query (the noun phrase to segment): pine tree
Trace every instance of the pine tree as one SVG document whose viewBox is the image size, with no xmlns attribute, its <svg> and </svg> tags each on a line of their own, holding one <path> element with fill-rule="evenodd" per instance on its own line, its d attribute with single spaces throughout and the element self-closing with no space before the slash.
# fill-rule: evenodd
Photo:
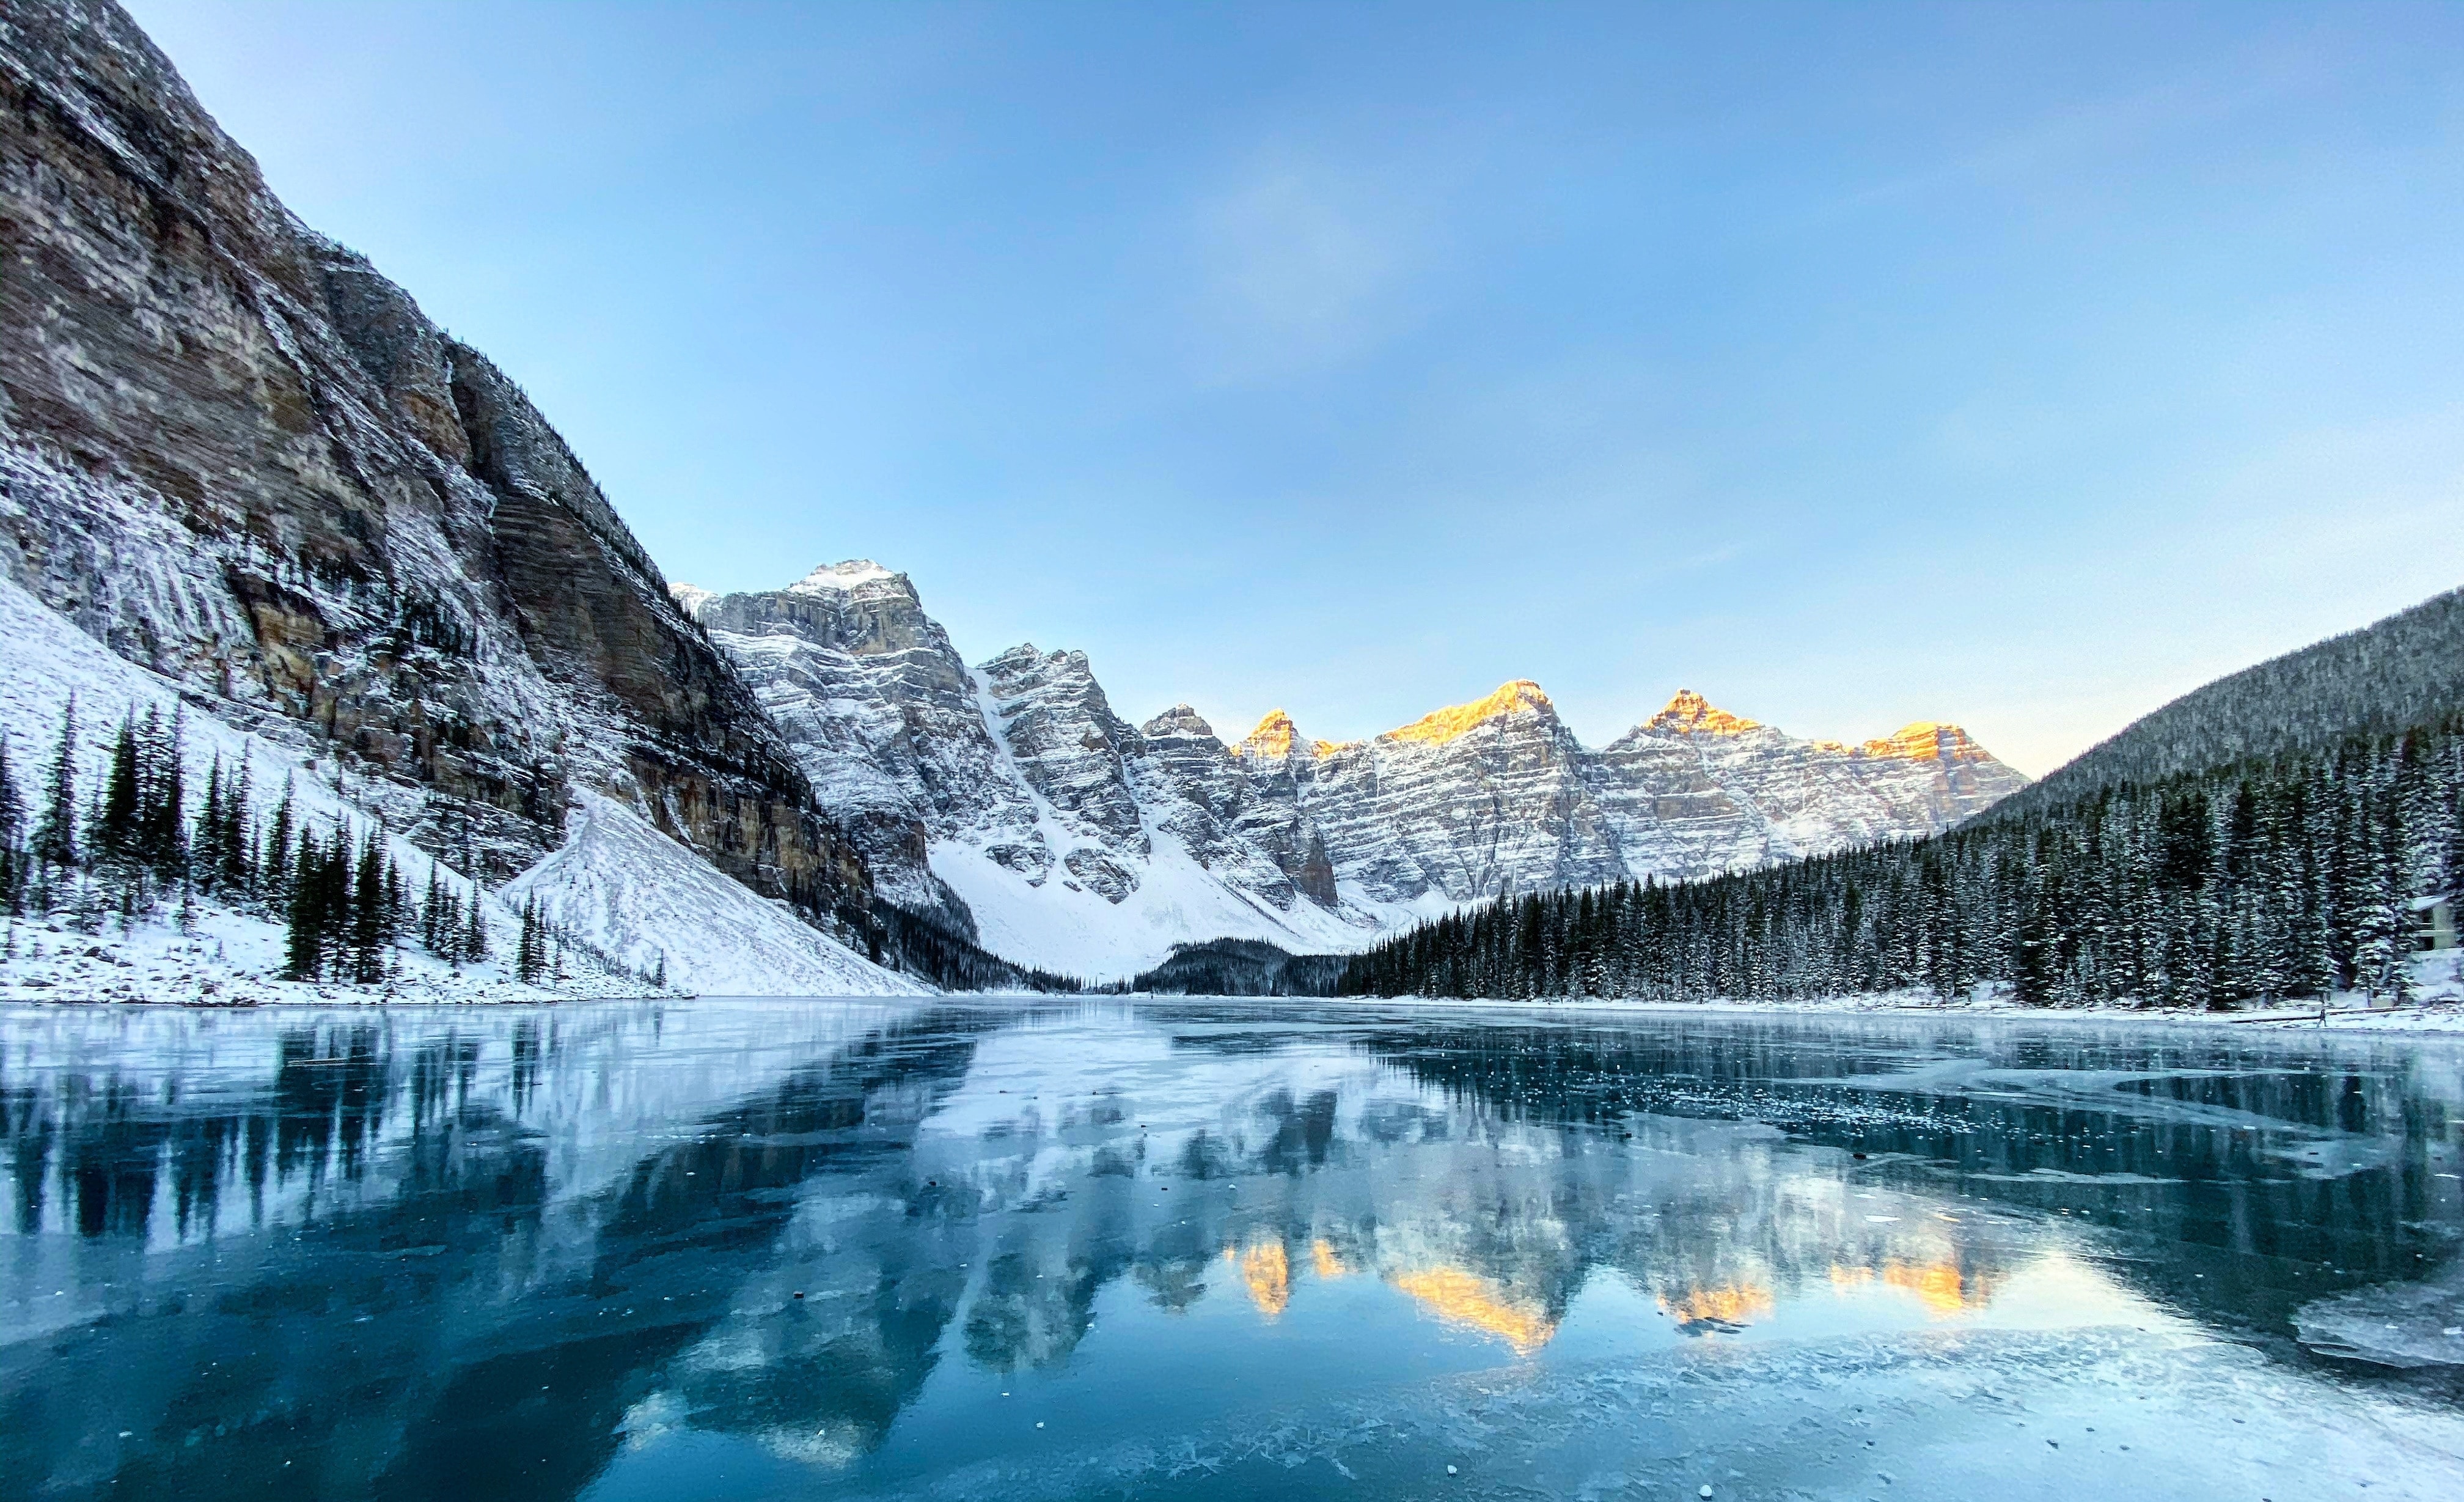
<svg viewBox="0 0 2464 1502">
<path fill-rule="evenodd" d="M 386 864 L 376 830 L 366 833 L 353 879 L 349 945 L 353 979 L 365 985 L 384 980 L 384 952 L 386 947 L 388 891 Z"/>
<path fill-rule="evenodd" d="M 276 895 L 284 894 L 292 880 L 292 865 L 294 852 L 295 791 L 291 777 L 286 775 L 282 795 L 275 811 L 266 840 L 266 854 L 263 868 L 262 882 L 268 893 Z"/>
<path fill-rule="evenodd" d="M 143 801 L 143 771 L 134 718 L 124 718 L 116 739 L 103 790 L 87 833 L 87 847 L 94 858 L 106 863 L 119 863 L 134 859 L 138 850 Z"/>
<path fill-rule="evenodd" d="M 25 807 L 10 751 L 11 738 L 0 731 L 0 910 L 14 917 L 22 909 L 25 857 L 22 841 L 25 830 Z M 11 945 L 15 937 L 13 923 L 10 930 Z"/>
<path fill-rule="evenodd" d="M 24 831 L 25 808 L 10 753 L 11 739 L 5 731 L 0 731 L 0 850 L 16 850 Z"/>
<path fill-rule="evenodd" d="M 438 865 L 431 860 L 429 868 L 429 877 L 420 911 L 420 942 L 432 953 L 444 954 L 446 946 L 443 935 L 448 932 L 448 916 L 445 910 L 446 894 L 442 886 Z"/>
<path fill-rule="evenodd" d="M 322 868 L 313 839 L 303 831 L 297 860 L 297 876 L 291 884 L 288 905 L 289 922 L 286 948 L 286 976 L 295 981 L 314 981 L 322 973 L 326 951 L 324 884 L 319 878 Z M 286 852 L 285 866 L 291 865 Z"/>
<path fill-rule="evenodd" d="M 221 862 L 219 880 L 226 889 L 236 892 L 253 891 L 256 881 L 252 762 L 244 755 L 235 784 L 225 782 L 221 812 L 223 827 L 217 840 Z"/>
<path fill-rule="evenodd" d="M 64 711 L 55 752 L 48 773 L 30 845 L 30 854 L 44 869 L 46 884 L 51 871 L 70 869 L 77 864 L 78 850 L 76 835 L 77 803 L 75 767 L 76 748 L 76 698 L 72 695 Z"/>
<path fill-rule="evenodd" d="M 217 752 L 209 763 L 209 773 L 194 831 L 188 842 L 198 882 L 210 891 L 221 876 L 224 865 L 221 842 L 225 833 L 221 760 Z"/>
<path fill-rule="evenodd" d="M 185 874 L 188 869 L 184 775 L 185 709 L 176 709 L 166 731 L 161 726 L 158 713 L 149 711 L 141 748 L 142 812 L 138 833 L 138 856 L 146 866 L 166 879 Z"/>
<path fill-rule="evenodd" d="M 535 899 L 526 901 L 521 911 L 515 962 L 515 976 L 517 981 L 527 984 L 535 980 L 537 972 L 536 925 Z"/>
</svg>

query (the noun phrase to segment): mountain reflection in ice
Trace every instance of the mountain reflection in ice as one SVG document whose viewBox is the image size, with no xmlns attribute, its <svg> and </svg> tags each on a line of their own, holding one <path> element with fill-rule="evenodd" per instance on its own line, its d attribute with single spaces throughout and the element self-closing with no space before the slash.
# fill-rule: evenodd
<svg viewBox="0 0 2464 1502">
<path fill-rule="evenodd" d="M 2297 1459 L 2316 1484 L 2277 1494 L 2437 1495 L 2464 1440 L 2441 1343 L 2456 1311 L 2458 1052 L 2450 1047 L 2127 1027 L 1420 1011 L 1273 1004 L 935 1005 L 709 1002 L 534 1010 L 197 1012 L 20 1009 L 0 1017 L 0 1495 L 689 1496 L 1418 1494 L 1453 1463 L 1467 1495 L 1864 1493 L 1894 1467 L 1893 1495 L 2072 1494 L 2099 1486 L 2219 1496 Z"/>
</svg>

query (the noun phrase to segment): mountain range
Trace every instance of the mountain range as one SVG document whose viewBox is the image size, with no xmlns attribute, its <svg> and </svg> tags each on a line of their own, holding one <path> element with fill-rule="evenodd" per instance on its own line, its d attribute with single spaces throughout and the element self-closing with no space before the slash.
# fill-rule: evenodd
<svg viewBox="0 0 2464 1502">
<path fill-rule="evenodd" d="M 1091 977 L 1133 973 L 1188 942 L 1236 938 L 1310 951 L 1353 950 L 1399 923 L 1498 893 L 1634 875 L 1679 878 L 1947 826 L 2025 783 L 1953 726 L 1915 725 L 1861 746 L 1795 739 L 1681 693 L 1661 714 L 1600 749 L 1583 747 L 1529 681 L 1361 741 L 1312 740 L 1280 713 L 1230 742 L 1184 704 L 1134 724 L 1115 713 L 1084 653 L 1021 647 L 968 666 L 902 575 L 868 563 L 832 564 L 775 592 L 718 594 L 670 584 L 568 445 L 502 369 L 437 326 L 363 258 L 297 221 L 133 21 L 108 0 L 32 0 L 0 11 L 0 604 L 16 622 L 0 652 L 17 766 L 39 762 L 72 701 L 93 721 L 183 709 L 225 728 L 192 745 L 243 757 L 258 778 L 314 784 L 336 829 L 366 824 L 473 894 L 485 921 L 510 926 L 516 900 L 614 964 L 702 990 L 1043 983 L 1007 961 Z M 80 743 L 87 787 L 102 742 Z"/>
<path fill-rule="evenodd" d="M 1177 944 L 1217 938 L 1256 939 L 1303 952 L 1355 948 L 1393 926 L 1499 894 L 1634 878 L 1684 879 L 1875 840 L 1941 831 L 2027 784 L 1954 725 L 1920 723 L 1860 744 L 1800 739 L 1714 707 L 1691 690 L 1603 748 L 1583 747 L 1537 684 L 1521 680 L 1369 740 L 1310 740 L 1280 710 L 1232 742 L 1184 703 L 1134 724 L 1114 711 L 1085 653 L 1018 646 L 970 668 L 925 609 L 910 579 L 868 560 L 823 566 L 781 590 L 721 594 L 679 584 L 673 595 L 753 687 L 823 800 L 848 828 L 881 892 L 1023 962 L 1078 974 L 1123 975 L 1155 963 Z"/>
</svg>

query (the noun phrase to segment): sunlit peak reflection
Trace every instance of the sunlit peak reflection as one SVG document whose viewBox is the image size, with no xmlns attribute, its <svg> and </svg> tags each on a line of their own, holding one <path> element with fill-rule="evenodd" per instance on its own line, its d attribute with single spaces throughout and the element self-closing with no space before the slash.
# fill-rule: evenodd
<svg viewBox="0 0 2464 1502">
<path fill-rule="evenodd" d="M 1280 1241 L 1264 1240 L 1239 1252 L 1228 1247 L 1224 1251 L 1226 1261 L 1236 1261 L 1251 1300 L 1266 1318 L 1277 1318 L 1288 1306 L 1290 1298 L 1290 1269 L 1288 1255 Z"/>
<path fill-rule="evenodd" d="M 1322 1237 L 1312 1242 L 1311 1253 L 1314 1270 L 1317 1277 L 1323 1280 L 1332 1280 L 1347 1276 L 1353 1270 L 1344 1261 L 1331 1243 Z"/>
<path fill-rule="evenodd" d="M 1528 1355 L 1544 1345 L 1556 1334 L 1556 1322 L 1537 1309 L 1477 1275 L 1451 1266 L 1391 1276 L 1390 1282 L 1444 1322 L 1470 1327 L 1504 1339 L 1518 1355 Z"/>
<path fill-rule="evenodd" d="M 1992 1281 L 1982 1274 L 1970 1276 L 1951 1262 L 1940 1261 L 1919 1264 L 1893 1259 L 1877 1269 L 1835 1264 L 1829 1273 L 1836 1290 L 1850 1291 L 1881 1286 L 1912 1294 L 1933 1316 L 1946 1317 L 1984 1309 L 1993 1294 Z"/>
<path fill-rule="evenodd" d="M 1776 1305 L 1771 1292 L 1755 1283 L 1738 1283 L 1719 1287 L 1692 1289 L 1679 1295 L 1661 1295 L 1658 1300 L 1661 1310 L 1683 1326 L 1708 1322 L 1740 1327 L 1771 1314 Z"/>
</svg>

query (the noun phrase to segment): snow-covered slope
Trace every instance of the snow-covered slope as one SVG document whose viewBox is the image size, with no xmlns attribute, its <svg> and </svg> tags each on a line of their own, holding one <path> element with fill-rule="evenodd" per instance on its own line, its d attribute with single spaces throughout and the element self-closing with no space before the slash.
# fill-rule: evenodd
<svg viewBox="0 0 2464 1502">
<path fill-rule="evenodd" d="M 506 886 L 502 898 L 516 906 L 535 899 L 541 916 L 638 971 L 663 970 L 669 983 L 702 994 L 840 996 L 919 993 L 931 988 L 869 962 L 797 917 L 783 902 L 762 898 L 722 874 L 623 805 L 603 796 L 584 793 L 568 815 L 568 837 L 563 845 Z"/>
<path fill-rule="evenodd" d="M 919 994 L 931 988 L 869 962 L 727 876 L 610 799 L 584 793 L 565 844 L 496 894 L 396 833 L 384 841 L 415 893 L 425 893 L 432 871 L 441 886 L 479 905 L 493 958 L 458 968 L 408 945 L 393 956 L 397 975 L 371 995 L 392 1000 L 539 1000 L 561 997 L 656 994 L 641 978 L 664 960 L 670 987 L 736 994 Z M 204 786 L 209 768 L 247 769 L 263 811 L 288 788 L 298 817 L 314 829 L 398 830 L 417 816 L 422 797 L 391 781 L 357 775 L 291 721 L 267 718 L 253 732 L 228 723 L 165 679 L 113 653 L 12 582 L 0 577 L 0 724 L 13 775 L 26 782 L 50 756 L 73 696 L 78 718 L 77 787 L 100 786 L 115 727 L 125 718 L 183 715 L 186 775 L 191 788 Z M 232 908 L 208 895 L 188 898 L 185 923 L 176 899 L 130 924 L 110 914 L 82 925 L 71 905 L 11 924 L 13 945 L 0 954 L 0 995 L 83 1000 L 306 1000 L 354 989 L 281 981 L 286 930 L 264 914 Z M 613 967 L 579 946 L 567 955 L 564 976 L 534 986 L 511 978 L 521 903 L 535 895 L 551 922 L 618 961 Z"/>
<path fill-rule="evenodd" d="M 1370 740 L 1337 744 L 1306 738 L 1281 711 L 1229 747 L 1185 704 L 1134 726 L 1112 709 L 1085 653 L 1018 647 L 969 670 L 903 575 L 856 560 L 820 568 L 782 591 L 726 595 L 677 585 L 671 592 L 740 668 L 839 816 L 859 830 L 882 891 L 946 915 L 1005 957 L 1071 974 L 1115 977 L 1153 965 L 1176 944 L 1220 938 L 1259 939 L 1304 953 L 1356 949 L 1392 927 L 1504 892 L 1640 877 L 1683 878 L 1947 827 L 2026 783 L 1951 726 L 1917 725 L 1859 746 L 1799 740 L 1718 710 L 1689 692 L 1600 752 L 1582 747 L 1537 685 L 1524 681 Z"/>
<path fill-rule="evenodd" d="M 11 942 L 0 958 L 0 994 L 62 999 L 194 1000 L 209 1002 L 311 998 L 330 988 L 281 982 L 285 931 L 263 916 L 234 910 L 209 897 L 189 901 L 186 924 L 170 907 L 128 923 L 110 914 L 81 924 L 70 899 L 55 914 L 11 921 Z M 0 720 L 13 775 L 24 781 L 50 757 L 73 696 L 78 718 L 77 787 L 99 787 L 108 763 L 113 730 L 124 717 L 169 716 L 184 707 L 171 683 L 114 654 L 12 583 L 0 577 Z M 393 821 L 398 790 L 356 780 L 294 740 L 243 731 L 191 710 L 185 722 L 186 776 L 201 786 L 212 765 L 248 770 L 258 794 L 269 802 L 289 787 L 298 815 L 312 829 L 364 829 Z M 516 983 L 499 959 L 456 969 L 423 953 L 401 954 L 402 975 L 385 988 L 396 999 L 544 999 L 559 994 L 639 993 L 647 989 L 634 977 L 608 973 L 585 956 L 574 956 L 571 984 L 534 987 Z M 466 877 L 396 836 L 385 843 L 416 889 L 425 890 L 430 869 L 466 901 L 474 889 Z M 498 958 L 512 954 L 517 920 L 506 904 L 482 895 L 481 913 Z"/>
</svg>

